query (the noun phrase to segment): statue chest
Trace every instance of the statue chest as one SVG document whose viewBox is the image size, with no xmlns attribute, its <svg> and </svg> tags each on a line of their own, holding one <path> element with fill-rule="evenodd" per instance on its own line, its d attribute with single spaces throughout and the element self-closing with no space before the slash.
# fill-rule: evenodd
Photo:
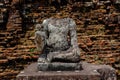
<svg viewBox="0 0 120 80">
<path fill-rule="evenodd" d="M 67 33 L 68 31 L 68 25 L 64 26 L 56 25 L 48 24 L 48 32 L 51 33 L 58 33 L 56 34 L 63 33 Z"/>
<path fill-rule="evenodd" d="M 51 21 L 48 25 L 48 31 L 49 33 L 53 33 L 60 34 L 58 33 L 62 34 L 61 33 L 65 34 L 68 33 L 69 27 L 69 25 L 67 21 L 62 21 L 64 20 L 60 21 L 62 20 L 51 20 Z"/>
</svg>

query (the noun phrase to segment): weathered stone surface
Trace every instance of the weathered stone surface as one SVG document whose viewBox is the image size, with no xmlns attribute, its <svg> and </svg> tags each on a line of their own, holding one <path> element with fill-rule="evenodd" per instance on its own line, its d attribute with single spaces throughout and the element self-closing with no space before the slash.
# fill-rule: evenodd
<svg viewBox="0 0 120 80">
<path fill-rule="evenodd" d="M 111 67 L 107 65 L 95 65 L 83 62 L 81 62 L 83 69 L 83 70 L 67 71 L 38 71 L 37 68 L 37 63 L 33 63 L 30 65 L 25 69 L 23 70 L 25 71 L 21 71 L 21 73 L 17 75 L 16 79 L 19 80 L 32 80 L 30 79 L 39 80 L 57 80 L 55 79 L 60 80 L 69 80 L 67 79 L 72 80 L 116 80 L 116 77 L 115 70 Z"/>
<path fill-rule="evenodd" d="M 71 71 L 78 70 L 82 70 L 82 65 L 79 63 L 65 63 L 57 62 L 55 63 L 38 63 L 38 71 Z"/>
</svg>

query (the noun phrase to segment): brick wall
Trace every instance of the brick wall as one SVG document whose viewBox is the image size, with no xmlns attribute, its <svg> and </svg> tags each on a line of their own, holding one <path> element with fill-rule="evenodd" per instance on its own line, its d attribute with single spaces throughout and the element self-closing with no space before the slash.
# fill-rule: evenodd
<svg viewBox="0 0 120 80">
<path fill-rule="evenodd" d="M 102 1 L 101 5 L 84 6 L 83 4 L 78 2 L 71 5 L 64 6 L 60 9 L 64 14 L 62 15 L 67 15 L 74 19 L 76 21 L 77 27 L 78 42 L 81 52 L 81 57 L 80 57 L 82 61 L 86 61 L 90 63 L 99 64 L 108 64 L 114 67 L 118 73 L 119 75 L 120 64 L 119 59 L 120 61 L 120 27 L 119 18 L 120 14 L 116 7 L 110 3 L 104 3 Z M 21 8 L 26 10 L 22 10 L 24 14 L 20 14 L 19 10 L 15 10 L 14 12 L 9 11 L 9 9 L 7 8 L 9 12 L 9 16 L 8 21 L 6 17 L 7 22 L 5 27 L 7 28 L 5 29 L 1 29 L 0 32 L 0 41 L 1 39 L 0 46 L 0 78 L 3 79 L 10 79 L 15 78 L 15 76 L 29 64 L 36 61 L 40 52 L 37 51 L 34 42 L 34 30 L 35 26 L 34 23 L 36 22 L 40 22 L 40 24 L 43 20 L 52 16 L 56 13 L 54 7 L 45 7 L 37 6 L 37 8 L 34 8 L 34 4 L 29 3 Z M 108 8 L 107 4 L 108 5 L 110 6 Z M 2 8 L 0 8 L 0 9 L 4 9 Z M 1 24 L 0 27 L 2 27 Z M 90 3 L 85 3 L 88 4 Z"/>
</svg>

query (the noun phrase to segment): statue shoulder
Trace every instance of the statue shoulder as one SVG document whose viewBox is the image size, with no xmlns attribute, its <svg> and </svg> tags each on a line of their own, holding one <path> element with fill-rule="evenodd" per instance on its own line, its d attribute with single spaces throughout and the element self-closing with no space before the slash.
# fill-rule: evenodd
<svg viewBox="0 0 120 80">
<path fill-rule="evenodd" d="M 43 26 L 48 24 L 50 20 L 51 19 L 47 19 L 43 20 L 43 24 L 42 22 Z"/>
<path fill-rule="evenodd" d="M 39 23 L 35 25 L 35 30 L 38 31 L 46 30 L 47 28 L 47 26 L 50 20 L 48 19 L 44 19 L 46 20 L 43 20 L 42 24 Z"/>
<path fill-rule="evenodd" d="M 48 18 L 48 19 L 43 20 L 42 24 L 43 30 L 46 30 L 44 31 L 48 30 L 48 25 L 51 19 L 52 18 Z"/>
<path fill-rule="evenodd" d="M 70 23 L 75 23 L 75 20 L 71 18 L 68 18 Z"/>
<path fill-rule="evenodd" d="M 76 24 L 74 19 L 70 18 L 68 18 L 69 23 L 70 27 L 76 27 Z"/>
</svg>

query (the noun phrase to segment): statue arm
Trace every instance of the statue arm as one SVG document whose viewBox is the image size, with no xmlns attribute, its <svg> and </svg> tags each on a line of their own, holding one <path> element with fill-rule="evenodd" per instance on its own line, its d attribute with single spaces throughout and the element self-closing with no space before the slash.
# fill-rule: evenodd
<svg viewBox="0 0 120 80">
<path fill-rule="evenodd" d="M 47 38 L 47 20 L 44 20 L 42 24 L 37 24 L 35 28 L 35 43 L 37 47 L 38 52 L 39 51 L 42 51 L 44 48 L 46 44 Z"/>
<path fill-rule="evenodd" d="M 71 45 L 73 49 L 73 52 L 78 54 L 79 56 L 80 54 L 80 50 L 78 46 L 77 39 L 76 24 L 75 21 L 72 19 L 70 19 L 70 35 Z"/>
<path fill-rule="evenodd" d="M 74 48 L 78 47 L 77 39 L 76 26 L 75 21 L 71 19 L 70 22 L 70 38 L 72 47 Z"/>
</svg>

